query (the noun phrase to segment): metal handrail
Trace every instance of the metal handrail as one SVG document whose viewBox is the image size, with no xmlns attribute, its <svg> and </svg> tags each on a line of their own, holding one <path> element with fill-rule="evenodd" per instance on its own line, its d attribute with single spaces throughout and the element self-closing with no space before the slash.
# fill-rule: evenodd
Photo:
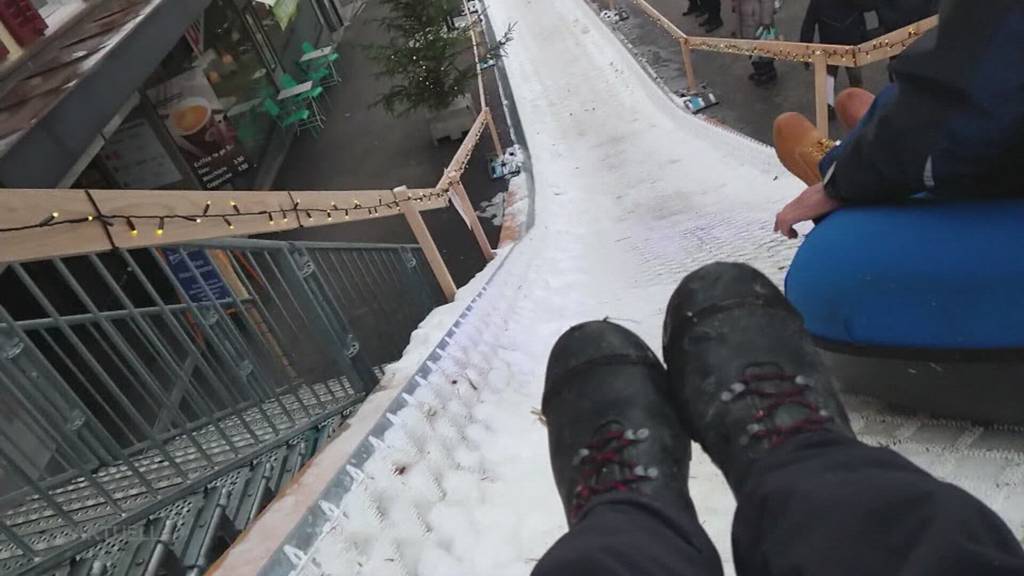
<svg viewBox="0 0 1024 576">
<path fill-rule="evenodd" d="M 176 245 L 10 264 L 0 280 L 0 403 L 7 411 L 0 424 L 0 572 L 40 574 L 78 557 L 121 563 L 134 553 L 118 535 L 147 526 L 148 518 L 169 518 L 177 525 L 175 555 L 193 564 L 212 560 L 191 556 L 192 540 L 208 537 L 178 503 L 210 498 L 240 498 L 256 462 L 268 459 L 277 491 L 316 450 L 343 421 L 375 385 L 381 373 L 375 367 L 399 358 L 414 328 L 443 298 L 418 245 L 370 245 L 229 238 Z M 243 528 L 251 516 L 236 510 L 222 517 L 217 526 Z M 169 255 L 179 258 L 171 269 Z"/>
</svg>

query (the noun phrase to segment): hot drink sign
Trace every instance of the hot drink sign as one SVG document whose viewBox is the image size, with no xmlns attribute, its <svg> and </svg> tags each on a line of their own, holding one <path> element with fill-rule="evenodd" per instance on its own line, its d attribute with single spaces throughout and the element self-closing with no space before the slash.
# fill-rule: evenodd
<svg viewBox="0 0 1024 576">
<path fill-rule="evenodd" d="M 225 116 L 225 110 L 201 69 L 196 68 L 149 90 L 148 95 L 154 103 L 170 134 L 206 189 L 217 189 L 227 183 L 236 175 L 249 169 L 250 164 L 238 142 L 235 132 Z"/>
</svg>

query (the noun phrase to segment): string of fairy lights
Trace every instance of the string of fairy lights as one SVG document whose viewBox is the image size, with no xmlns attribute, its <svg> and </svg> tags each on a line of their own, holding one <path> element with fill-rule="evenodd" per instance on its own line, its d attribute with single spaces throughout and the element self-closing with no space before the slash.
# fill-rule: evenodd
<svg viewBox="0 0 1024 576">
<path fill-rule="evenodd" d="M 399 211 L 403 203 L 422 203 L 448 196 L 446 189 L 438 189 L 430 193 L 412 193 L 406 198 L 385 201 L 380 195 L 376 204 L 365 205 L 358 200 L 353 200 L 351 205 L 341 206 L 332 201 L 329 208 L 304 206 L 300 199 L 294 199 L 291 207 L 272 210 L 245 210 L 235 199 L 228 202 L 229 212 L 217 212 L 213 211 L 214 201 L 208 200 L 200 213 L 190 214 L 106 214 L 97 208 L 96 213 L 79 217 L 65 218 L 55 209 L 36 223 L 10 227 L 0 227 L 0 233 L 18 232 L 99 221 L 112 228 L 122 223 L 127 226 L 132 237 L 139 237 L 144 223 L 157 222 L 153 232 L 157 236 L 164 236 L 169 222 L 180 220 L 200 225 L 205 221 L 221 221 L 229 230 L 234 230 L 236 221 L 241 218 L 258 216 L 267 218 L 270 225 L 275 225 L 279 222 L 287 224 L 293 216 L 302 226 L 301 216 L 312 222 L 319 216 L 328 222 L 349 220 L 355 215 L 364 214 L 370 217 L 382 215 Z"/>
</svg>

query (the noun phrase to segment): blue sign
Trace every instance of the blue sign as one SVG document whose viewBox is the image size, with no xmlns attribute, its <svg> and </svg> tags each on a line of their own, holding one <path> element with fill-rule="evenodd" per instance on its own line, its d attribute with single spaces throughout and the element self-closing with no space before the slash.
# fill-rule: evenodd
<svg viewBox="0 0 1024 576">
<path fill-rule="evenodd" d="M 193 303 L 208 303 L 207 288 L 217 301 L 232 300 L 233 295 L 229 287 L 224 281 L 215 265 L 205 250 L 197 248 L 188 249 L 178 248 L 162 249 L 169 266 L 181 288 Z M 196 278 L 185 259 L 186 255 L 198 273 L 202 281 Z"/>
</svg>

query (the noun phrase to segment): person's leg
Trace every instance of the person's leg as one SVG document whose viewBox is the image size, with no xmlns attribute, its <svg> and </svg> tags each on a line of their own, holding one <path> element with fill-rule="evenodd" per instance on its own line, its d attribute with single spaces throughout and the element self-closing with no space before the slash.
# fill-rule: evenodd
<svg viewBox="0 0 1024 576">
<path fill-rule="evenodd" d="M 684 16 L 697 15 L 695 16 L 700 17 L 705 11 L 702 0 L 689 0 L 688 7 L 683 13 Z"/>
<path fill-rule="evenodd" d="M 828 574 L 835 576 L 874 574 L 899 574 L 929 576 L 987 576 L 1024 574 L 1024 551 L 1010 530 L 996 514 L 962 489 L 937 480 L 892 450 L 870 447 L 848 436 L 824 433 L 797 438 L 760 462 L 737 493 L 738 507 L 734 522 L 733 542 L 737 572 L 741 575 L 802 574 Z"/>
<path fill-rule="evenodd" d="M 704 21 L 700 23 L 706 33 L 711 33 L 715 31 L 719 28 L 724 25 L 721 15 L 721 0 L 703 0 L 703 10 L 707 17 Z"/>
<path fill-rule="evenodd" d="M 873 94 L 859 87 L 849 88 L 841 92 L 836 99 L 836 107 L 839 119 L 843 126 L 848 131 L 853 130 L 860 122 L 870 108 L 876 98 Z M 853 78 L 851 75 L 851 84 L 853 84 Z M 855 69 L 847 69 L 852 72 Z"/>
<path fill-rule="evenodd" d="M 799 113 L 789 112 L 781 115 L 776 119 L 773 129 L 773 142 L 778 157 L 785 167 L 809 186 L 821 182 L 822 176 L 818 169 L 818 164 L 831 145 L 830 141 L 824 138 L 817 129 L 808 119 Z"/>
<path fill-rule="evenodd" d="M 847 67 L 846 69 L 850 87 L 853 88 L 862 88 L 864 84 L 862 70 L 856 67 Z"/>
<path fill-rule="evenodd" d="M 844 141 L 849 141 L 855 139 L 865 125 L 869 122 L 882 110 L 889 106 L 894 99 L 897 88 L 895 84 L 889 84 L 875 97 L 868 92 L 858 89 L 849 89 L 839 95 L 843 102 L 840 106 L 846 111 L 839 111 L 841 117 L 846 116 L 844 122 L 855 122 L 856 124 L 847 135 Z M 819 172 L 824 175 L 828 172 L 841 155 L 843 147 L 841 142 L 825 154 L 819 163 Z M 863 113 L 859 112 L 866 106 L 868 110 Z"/>
<path fill-rule="evenodd" d="M 722 570 L 720 560 L 692 510 L 669 511 L 644 498 L 623 495 L 605 497 L 605 501 L 595 506 L 545 554 L 531 573 L 535 576 L 721 576 Z"/>
<path fill-rule="evenodd" d="M 891 450 L 869 447 L 856 441 L 843 405 L 799 315 L 771 281 L 748 265 L 719 263 L 702 268 L 684 279 L 670 301 L 665 322 L 665 355 L 674 402 L 694 437 L 721 469 L 737 497 L 738 507 L 734 522 L 733 549 L 738 576 L 899 574 L 905 576 L 1024 575 L 1024 552 L 1012 533 L 992 511 L 958 488 L 940 482 Z"/>
<path fill-rule="evenodd" d="M 700 525 L 687 489 L 691 442 L 669 405 L 665 371 L 655 354 L 634 333 L 609 322 L 591 322 L 571 328 L 555 345 L 549 361 L 542 407 L 547 426 L 552 469 L 570 529 L 542 558 L 532 573 L 537 576 L 669 576 L 679 574 L 690 576 L 721 576 L 721 564 L 716 551 Z"/>
</svg>

